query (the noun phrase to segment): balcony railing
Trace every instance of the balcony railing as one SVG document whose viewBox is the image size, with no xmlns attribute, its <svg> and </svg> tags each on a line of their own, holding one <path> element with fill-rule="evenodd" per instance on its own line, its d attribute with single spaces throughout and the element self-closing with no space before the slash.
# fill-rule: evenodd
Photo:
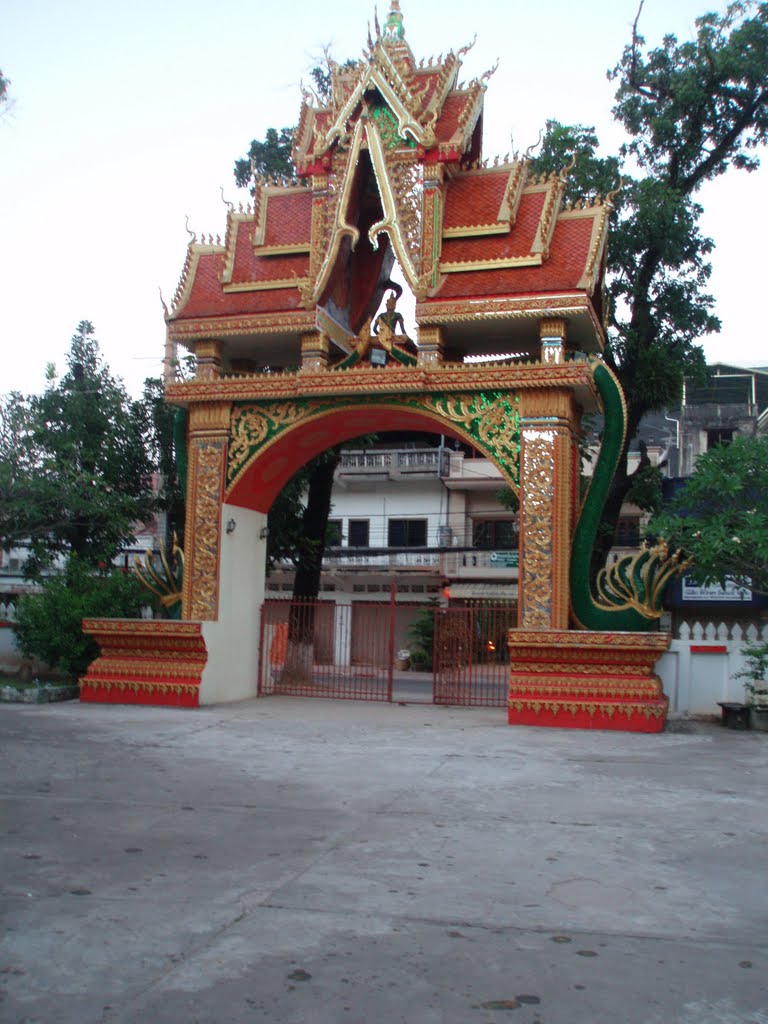
<svg viewBox="0 0 768 1024">
<path fill-rule="evenodd" d="M 439 568 L 441 555 L 436 551 L 405 551 L 382 552 L 379 548 L 368 552 L 364 549 L 345 551 L 334 549 L 323 556 L 323 569 L 380 570 L 409 568 L 418 569 Z"/>
<path fill-rule="evenodd" d="M 448 453 L 441 449 L 425 449 L 346 451 L 342 453 L 337 473 L 346 476 L 359 474 L 364 475 L 373 475 L 386 474 L 391 477 L 419 474 L 444 476 L 448 471 Z"/>
</svg>

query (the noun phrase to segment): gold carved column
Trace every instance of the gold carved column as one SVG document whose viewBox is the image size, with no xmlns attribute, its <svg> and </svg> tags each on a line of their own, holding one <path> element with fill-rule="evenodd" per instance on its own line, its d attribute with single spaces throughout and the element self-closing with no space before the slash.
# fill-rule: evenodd
<svg viewBox="0 0 768 1024">
<path fill-rule="evenodd" d="M 443 362 L 444 343 L 444 329 L 439 326 L 425 326 L 419 328 L 417 362 L 419 366 L 438 366 Z"/>
<path fill-rule="evenodd" d="M 327 335 L 314 331 L 301 335 L 301 363 L 302 369 L 318 372 L 328 368 L 330 352 L 330 344 Z"/>
<path fill-rule="evenodd" d="M 218 613 L 219 565 L 221 533 L 221 512 L 225 474 L 230 415 L 230 402 L 191 404 L 189 412 L 187 503 L 185 525 L 185 565 L 182 602 L 182 618 L 186 620 L 216 620 Z"/>
<path fill-rule="evenodd" d="M 579 416 L 571 391 L 552 388 L 540 391 L 521 391 L 520 396 L 521 453 L 520 458 L 520 561 L 518 626 L 523 629 L 567 629 L 569 616 L 569 576 L 571 539 L 574 511 L 575 465 L 573 453 Z"/>
<path fill-rule="evenodd" d="M 221 377 L 222 365 L 222 351 L 223 347 L 221 341 L 214 339 L 198 340 L 195 350 L 196 362 L 196 379 L 203 381 L 214 380 Z"/>
</svg>

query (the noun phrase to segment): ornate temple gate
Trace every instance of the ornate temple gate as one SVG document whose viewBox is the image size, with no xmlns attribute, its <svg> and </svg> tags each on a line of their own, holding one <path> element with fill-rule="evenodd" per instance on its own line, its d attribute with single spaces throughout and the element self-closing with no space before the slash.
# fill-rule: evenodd
<svg viewBox="0 0 768 1024">
<path fill-rule="evenodd" d="M 658 610 L 660 588 L 669 571 L 665 553 L 647 554 L 601 579 L 596 597 L 588 573 L 589 552 L 625 430 L 624 396 L 600 358 L 604 345 L 602 293 L 612 195 L 566 204 L 567 168 L 538 177 L 527 155 L 482 163 L 482 110 L 489 75 L 462 85 L 458 78 L 466 48 L 426 64 L 416 60 L 407 42 L 398 0 L 359 61 L 333 67 L 328 103 L 320 106 L 305 92 L 292 149 L 294 177 L 285 181 L 254 180 L 252 205 L 238 210 L 229 202 L 225 239 L 193 237 L 167 324 L 166 399 L 186 415 L 187 504 L 180 623 L 87 623 L 102 652 L 82 682 L 83 699 L 193 704 L 255 696 L 259 671 L 258 614 L 264 599 L 266 515 L 278 491 L 315 455 L 361 435 L 393 429 L 438 432 L 470 445 L 494 463 L 519 498 L 520 552 L 518 621 L 510 633 L 509 722 L 658 731 L 667 706 L 652 665 L 670 639 L 647 631 Z M 583 412 L 605 411 L 603 447 L 588 495 L 579 507 L 579 434 Z M 395 260 L 416 300 L 417 345 L 407 334 L 389 275 Z M 197 356 L 195 380 L 175 379 L 179 343 Z M 391 286 L 385 313 L 375 314 Z"/>
</svg>

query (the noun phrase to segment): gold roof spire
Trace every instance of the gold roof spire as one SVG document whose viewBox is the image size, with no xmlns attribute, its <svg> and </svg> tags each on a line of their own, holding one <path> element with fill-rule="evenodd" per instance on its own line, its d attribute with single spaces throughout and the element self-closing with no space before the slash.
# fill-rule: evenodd
<svg viewBox="0 0 768 1024">
<path fill-rule="evenodd" d="M 385 42 L 392 42 L 396 43 L 403 42 L 405 37 L 403 22 L 403 17 L 400 8 L 399 0 L 391 0 L 391 7 L 384 26 L 381 39 Z"/>
</svg>

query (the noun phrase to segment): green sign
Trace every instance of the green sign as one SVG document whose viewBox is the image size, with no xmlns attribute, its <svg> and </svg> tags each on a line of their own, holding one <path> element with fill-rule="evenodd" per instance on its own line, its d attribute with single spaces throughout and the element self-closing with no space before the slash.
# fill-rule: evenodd
<svg viewBox="0 0 768 1024">
<path fill-rule="evenodd" d="M 491 566 L 497 568 L 517 568 L 519 565 L 519 551 L 493 551 L 490 555 Z"/>
</svg>

